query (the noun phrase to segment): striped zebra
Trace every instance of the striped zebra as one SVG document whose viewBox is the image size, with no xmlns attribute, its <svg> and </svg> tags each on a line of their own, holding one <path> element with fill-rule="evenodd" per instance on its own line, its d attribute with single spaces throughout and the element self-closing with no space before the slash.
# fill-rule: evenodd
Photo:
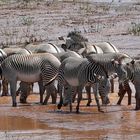
<svg viewBox="0 0 140 140">
<path fill-rule="evenodd" d="M 46 88 L 44 88 L 44 93 L 46 89 L 46 93 L 47 93 L 45 98 L 43 102 L 43 105 L 46 105 L 51 95 L 52 101 L 52 103 L 55 104 L 56 102 L 57 94 L 57 90 L 54 82 L 52 82 L 49 86 L 48 84 Z M 73 51 L 68 50 L 67 52 L 53 53 L 53 55 L 57 57 L 60 61 L 61 62 L 65 59 L 69 57 L 77 57 L 81 58 L 81 56 L 75 52 Z M 24 83 L 24 84 L 21 90 L 22 91 L 21 94 L 20 98 L 20 102 L 25 103 L 26 103 L 26 100 L 29 94 L 30 89 L 28 85 L 29 84 Z"/>
<path fill-rule="evenodd" d="M 41 89 L 40 90 L 40 103 L 44 102 L 43 101 L 43 89 L 45 85 L 47 85 L 53 81 L 54 81 L 58 73 L 58 69 L 61 63 L 60 62 L 55 56 L 49 53 L 45 53 L 43 54 L 22 55 L 12 55 L 8 57 L 2 62 L 1 66 L 2 76 L 3 76 L 9 81 L 10 85 L 10 90 L 12 98 L 12 104 L 14 107 L 17 106 L 16 99 L 16 91 L 17 81 L 32 82 L 36 82 L 43 83 L 40 85 L 43 85 Z"/>
<path fill-rule="evenodd" d="M 53 53 L 53 55 L 57 57 L 60 61 L 62 63 L 66 58 L 70 57 L 81 58 L 81 56 L 75 52 L 74 51 L 70 51 L 68 50 L 67 52 Z M 45 99 L 43 103 L 44 105 L 47 104 L 48 100 L 50 96 L 51 95 L 55 96 L 55 97 L 51 99 L 55 100 L 56 101 L 52 103 L 56 103 L 57 92 L 57 88 L 56 90 L 54 83 L 50 84 L 52 85 L 48 85 L 46 89 L 47 89 L 47 97 L 46 95 Z M 52 92 L 54 94 L 51 94 Z"/>
<path fill-rule="evenodd" d="M 33 53 L 46 53 L 44 52 L 53 53 L 57 53 L 64 52 L 64 49 L 60 48 L 62 47 L 59 47 L 56 45 L 52 43 L 43 43 L 39 44 L 28 44 L 25 48 L 29 50 Z"/>
<path fill-rule="evenodd" d="M 49 53 L 56 54 L 61 52 L 65 52 L 64 51 L 61 47 L 59 47 L 52 43 L 41 43 L 39 44 L 28 44 L 25 48 L 25 49 L 30 50 L 33 54 L 40 53 Z M 52 101 L 53 105 L 54 104 L 56 103 L 57 91 L 56 87 L 55 86 L 53 81 L 52 83 L 45 88 L 44 87 L 44 91 L 45 93 L 45 89 L 47 93 L 46 94 L 45 100 L 43 102 L 44 105 L 47 104 L 48 100 L 50 97 L 51 95 Z M 23 83 L 18 90 L 19 92 L 20 90 L 20 102 L 22 103 L 26 103 L 27 98 L 30 93 L 31 89 L 33 90 L 33 83 L 30 85 L 26 83 Z"/>
<path fill-rule="evenodd" d="M 79 112 L 79 108 L 80 102 L 82 98 L 82 91 L 83 87 L 87 84 L 95 84 L 96 86 L 96 91 L 94 92 L 95 98 L 98 108 L 99 111 L 103 111 L 100 109 L 100 105 L 98 97 L 98 87 L 102 88 L 100 89 L 104 92 L 100 93 L 104 101 L 104 105 L 108 103 L 108 95 L 110 88 L 109 90 L 109 85 L 108 76 L 106 72 L 100 64 L 93 61 L 89 60 L 85 58 L 75 58 L 69 57 L 63 61 L 59 69 L 58 80 L 58 91 L 60 95 L 60 101 L 58 105 L 58 109 L 62 108 L 62 104 L 67 105 L 65 104 L 70 103 L 70 111 L 72 111 L 72 95 L 71 91 L 72 91 L 69 87 L 69 92 L 63 95 L 67 97 L 64 97 L 63 99 L 62 94 L 63 86 L 65 86 L 65 85 L 72 88 L 75 87 L 77 88 L 78 96 L 76 110 L 77 114 Z M 67 98 L 67 102 L 66 100 Z"/>
<path fill-rule="evenodd" d="M 81 33 L 80 33 L 76 31 L 71 31 L 73 32 L 69 32 L 68 36 L 66 37 L 68 37 L 65 42 L 65 44 L 63 44 L 63 48 L 64 46 L 66 50 L 67 49 L 72 50 L 77 52 L 85 57 L 91 54 L 106 53 L 118 53 L 119 51 L 112 43 L 108 42 L 98 42 L 96 43 L 92 42 L 88 42 L 88 39 L 82 36 Z M 114 80 L 112 79 L 110 79 L 111 85 L 111 91 L 113 94 L 114 90 Z M 86 88 L 88 93 L 90 90 L 91 89 L 87 89 L 87 88 L 91 88 L 89 87 Z M 87 103 L 87 105 L 90 105 L 90 103 Z"/>
<path fill-rule="evenodd" d="M 33 53 L 32 52 L 24 48 L 17 47 L 13 47 L 9 48 L 10 47 L 6 48 L 3 48 L 3 51 L 6 53 L 7 57 L 11 55 L 18 54 L 25 54 L 29 55 Z M 7 96 L 9 94 L 8 91 L 8 82 L 5 78 L 4 80 L 3 78 L 2 83 L 3 88 L 1 89 L 3 89 L 1 97 L 2 96 Z M 25 83 L 21 82 L 23 83 L 20 84 L 22 88 L 22 84 L 24 87 Z M 18 88 L 17 94 L 18 96 L 19 90 Z"/>
<path fill-rule="evenodd" d="M 128 63 L 125 65 L 125 70 L 126 68 L 128 80 L 130 80 L 134 85 L 136 93 L 135 92 L 136 105 L 135 110 L 140 110 L 140 60 L 132 60 L 132 61 Z"/>
<path fill-rule="evenodd" d="M 110 76 L 115 73 L 117 73 L 119 80 L 119 82 L 120 84 L 124 82 L 122 81 L 125 81 L 126 75 L 126 71 L 123 66 L 123 63 L 130 62 L 132 60 L 131 57 L 126 54 L 122 53 L 108 53 L 104 54 L 92 54 L 88 56 L 87 57 L 94 60 L 95 61 L 96 61 L 101 64 Z M 91 95 L 90 87 L 86 87 L 86 89 L 88 92 L 87 91 L 88 101 L 87 106 L 90 106 L 91 101 L 91 97 L 90 93 Z"/>
<path fill-rule="evenodd" d="M 7 56 L 7 54 L 2 50 L 4 49 L 0 49 L 0 66 L 2 62 Z M 2 79 L 2 75 L 0 79 L 2 80 L 2 84 L 0 81 L 0 92 L 2 88 L 3 89 L 2 87 L 1 89 L 2 85 L 5 89 L 5 86 L 3 86 L 4 84 Z M 8 87 L 7 90 L 8 92 Z M 1 74 L 1 70 L 0 72 Z"/>
<path fill-rule="evenodd" d="M 125 94 L 127 93 L 128 95 L 128 105 L 131 105 L 131 101 L 132 91 L 130 87 L 129 82 L 128 80 L 125 80 L 123 84 L 119 84 L 119 92 L 118 93 L 119 99 L 117 103 L 119 105 L 120 105 L 122 101 Z"/>
</svg>

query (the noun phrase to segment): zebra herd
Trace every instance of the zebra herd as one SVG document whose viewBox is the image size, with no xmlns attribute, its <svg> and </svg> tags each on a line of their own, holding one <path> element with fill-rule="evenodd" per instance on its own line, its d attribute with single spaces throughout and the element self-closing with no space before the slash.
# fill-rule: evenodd
<svg viewBox="0 0 140 140">
<path fill-rule="evenodd" d="M 87 93 L 88 101 L 87 105 L 90 105 L 91 99 L 91 88 L 93 88 L 95 99 L 98 109 L 98 111 L 102 111 L 99 101 L 99 96 L 101 96 L 102 104 L 106 104 L 110 103 L 108 95 L 110 91 L 110 81 L 114 78 L 118 77 L 119 87 L 119 95 L 120 97 L 117 104 L 121 104 L 121 102 L 126 92 L 128 92 L 128 104 L 131 104 L 131 96 L 132 92 L 128 82 L 130 81 L 134 84 L 136 91 L 135 98 L 136 96 L 136 105 L 135 109 L 138 110 L 140 109 L 140 90 L 139 86 L 140 82 L 140 61 L 132 59 L 129 55 L 119 52 L 117 48 L 112 44 L 107 42 L 95 43 L 89 43 L 87 39 L 77 33 L 71 32 L 68 36 L 69 38 L 59 47 L 51 43 L 43 43 L 38 45 L 30 44 L 23 48 L 10 48 L 0 49 L 0 72 L 2 80 L 8 81 L 10 85 L 10 93 L 12 97 L 12 106 L 17 106 L 16 98 L 17 94 L 16 89 L 17 91 L 17 81 L 21 81 L 20 86 L 18 92 L 21 92 L 20 99 L 21 102 L 26 102 L 26 98 L 28 97 L 30 90 L 29 86 L 33 83 L 38 82 L 39 87 L 40 99 L 40 103 L 47 104 L 48 100 L 51 95 L 52 99 L 52 103 L 57 103 L 57 92 L 61 99 L 57 105 L 59 110 L 63 105 L 70 104 L 70 111 L 72 111 L 72 104 L 75 99 L 76 94 L 77 96 L 77 102 L 76 111 L 78 114 L 79 110 L 80 102 L 82 98 L 82 92 L 84 87 Z M 5 89 L 7 90 L 2 92 L 2 95 L 7 95 L 8 91 L 8 88 L 4 88 L 5 84 L 3 84 L 3 90 Z M 47 94 L 44 100 L 43 95 L 46 89 Z M 55 85 L 57 80 L 57 86 Z"/>
</svg>

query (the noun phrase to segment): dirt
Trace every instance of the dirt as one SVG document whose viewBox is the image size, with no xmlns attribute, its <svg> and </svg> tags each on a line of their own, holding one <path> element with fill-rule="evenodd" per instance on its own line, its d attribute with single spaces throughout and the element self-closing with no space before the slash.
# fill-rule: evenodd
<svg viewBox="0 0 140 140">
<path fill-rule="evenodd" d="M 15 108 L 11 107 L 11 97 L 1 97 L 0 100 L 0 139 L 5 140 L 3 139 L 10 140 L 14 140 L 18 139 L 19 140 L 28 139 L 32 140 L 53 139 L 59 140 L 64 139 L 74 140 L 81 139 L 85 140 L 89 139 L 106 140 L 118 140 L 122 139 L 131 140 L 136 140 L 140 138 L 140 111 L 134 111 L 135 101 L 133 97 L 131 106 L 127 106 L 127 95 L 124 99 L 121 106 L 116 105 L 118 98 L 117 94 L 113 93 L 110 94 L 111 104 L 107 106 L 101 106 L 105 113 L 98 112 L 95 102 L 94 97 L 90 107 L 86 107 L 86 100 L 83 100 L 80 106 L 80 113 L 78 114 L 75 113 L 76 101 L 73 105 L 73 111 L 71 114 L 69 111 L 69 107 L 64 107 L 60 110 L 58 110 L 56 105 L 52 105 L 50 100 L 49 104 L 44 106 L 38 104 L 39 95 L 34 94 L 29 96 L 28 100 L 28 104 L 22 104 L 18 103 L 18 107 Z"/>
<path fill-rule="evenodd" d="M 110 0 L 102 1 L 92 0 L 86 1 L 88 0 L 73 2 L 72 0 L 58 1 L 48 1 L 43 0 L 35 2 L 31 1 L 28 3 L 23 3 L 23 0 L 17 2 L 13 0 L 9 1 L 0 0 L 0 41 L 1 47 L 6 46 L 18 46 L 22 45 L 24 47 L 23 43 L 35 41 L 40 42 L 51 42 L 60 45 L 65 41 L 58 38 L 62 36 L 66 39 L 68 32 L 75 30 L 80 31 L 84 36 L 88 38 L 89 42 L 93 42 L 108 41 L 114 44 L 120 51 L 128 54 L 133 57 L 140 54 L 140 37 L 133 34 L 130 30 L 134 24 L 140 24 L 140 5 L 139 0 L 116 0 L 112 1 Z M 11 107 L 11 97 L 0 97 L 0 140 L 42 140 L 46 139 L 48 140 L 52 139 L 59 140 L 86 140 L 90 139 L 95 140 L 140 140 L 140 111 L 134 111 L 135 105 L 135 97 L 134 99 L 135 91 L 133 85 L 131 85 L 133 90 L 132 105 L 128 106 L 127 103 L 127 96 L 125 96 L 121 106 L 116 105 L 118 98 L 117 93 L 118 89 L 116 84 L 115 93 L 110 94 L 111 104 L 107 106 L 102 106 L 105 112 L 103 113 L 98 112 L 94 98 L 90 107 L 86 107 L 86 100 L 83 100 L 80 106 L 80 113 L 76 115 L 75 110 L 76 103 L 73 104 L 73 112 L 69 114 L 69 107 L 62 107 L 62 110 L 57 110 L 57 105 L 52 105 L 50 100 L 48 105 L 43 106 L 39 104 L 39 94 L 29 95 L 27 104 L 22 104 L 18 103 L 18 107 L 15 108 Z M 37 85 L 35 91 L 38 92 L 38 88 Z M 16 98 L 19 102 L 19 97 Z"/>
</svg>

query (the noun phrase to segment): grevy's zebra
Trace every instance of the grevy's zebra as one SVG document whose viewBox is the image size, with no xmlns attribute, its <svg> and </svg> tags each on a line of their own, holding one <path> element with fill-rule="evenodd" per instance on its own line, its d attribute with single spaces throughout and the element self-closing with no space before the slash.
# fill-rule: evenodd
<svg viewBox="0 0 140 140">
<path fill-rule="evenodd" d="M 18 54 L 25 54 L 29 55 L 33 53 L 31 51 L 24 48 L 16 47 L 12 47 L 10 48 L 3 48 L 3 51 L 6 53 L 7 57 L 11 55 Z M 2 94 L 2 96 L 7 96 L 8 94 L 8 82 L 5 78 L 4 80 L 3 78 L 2 83 L 3 88 L 1 89 L 3 89 Z M 20 85 L 21 85 L 21 88 L 23 83 L 23 85 L 26 84 L 22 82 Z"/>
<path fill-rule="evenodd" d="M 65 45 L 63 43 L 63 46 L 65 46 L 65 48 L 75 51 L 83 55 L 84 56 L 86 56 L 93 53 L 93 54 L 104 53 L 118 53 L 119 51 L 112 43 L 108 42 L 88 42 L 88 39 L 82 36 L 81 33 L 80 33 L 76 31 L 71 31 L 73 32 L 69 32 L 68 36 L 66 37 L 68 37 L 65 42 L 66 42 Z M 111 80 L 111 91 L 113 94 L 114 90 L 114 82 L 112 78 Z M 130 90 L 126 91 L 129 92 L 129 91 Z"/>
<path fill-rule="evenodd" d="M 101 112 L 99 101 L 97 92 L 98 90 L 98 83 L 101 89 L 102 88 L 103 93 L 99 94 L 103 97 L 105 103 L 109 102 L 107 96 L 109 92 L 109 86 L 108 76 L 106 72 L 102 66 L 99 63 L 95 63 L 94 61 L 89 60 L 85 58 L 75 58 L 69 57 L 63 61 L 60 67 L 58 77 L 58 87 L 59 87 L 58 91 L 60 95 L 60 101 L 58 105 L 58 109 L 60 109 L 63 103 L 68 104 L 66 102 L 66 101 L 63 102 L 63 99 L 67 99 L 66 97 L 62 98 L 62 94 L 63 86 L 68 85 L 71 87 L 77 87 L 78 95 L 78 102 L 76 108 L 76 112 L 79 112 L 79 108 L 80 102 L 82 98 L 82 91 L 83 87 L 87 84 L 96 84 L 96 88 L 95 97 L 99 112 L 100 110 Z M 72 100 L 71 89 L 69 93 L 68 91 L 66 95 L 69 99 L 67 100 L 70 104 L 70 111 L 72 111 L 72 106 L 71 104 Z M 103 78 L 97 78 L 101 76 Z"/>
<path fill-rule="evenodd" d="M 62 61 L 69 57 L 81 58 L 81 56 L 75 52 L 73 51 L 67 51 L 67 52 L 53 53 L 53 55 L 57 57 L 60 61 L 60 62 L 64 62 Z M 47 89 L 47 97 L 46 95 L 45 99 L 43 103 L 44 105 L 47 104 L 49 98 L 52 92 L 55 94 L 52 94 L 56 97 L 57 97 L 57 91 L 54 85 L 54 83 L 50 84 L 52 85 L 48 85 L 46 89 Z M 56 100 L 56 98 L 54 99 Z"/>
<path fill-rule="evenodd" d="M 1 48 L 0 51 L 0 64 L 1 66 L 1 62 L 7 57 L 7 55 Z M 1 86 L 2 86 L 0 81 L 0 92 L 1 90 Z M 2 80 L 2 75 L 0 79 Z M 1 74 L 1 70 L 0 72 Z"/>
<path fill-rule="evenodd" d="M 47 95 L 44 100 L 43 103 L 45 105 L 46 105 L 50 96 L 52 97 L 52 103 L 56 103 L 57 91 L 57 90 L 53 82 L 51 84 L 47 85 L 46 89 L 47 93 Z M 67 52 L 53 53 L 53 55 L 55 55 L 60 61 L 61 62 L 65 59 L 69 57 L 76 57 L 81 58 L 81 56 L 75 52 L 73 51 L 68 50 Z M 26 101 L 27 96 L 28 98 L 29 93 L 27 92 L 29 88 L 28 87 L 27 88 L 28 84 L 24 84 L 22 88 L 21 96 L 20 97 L 20 101 L 23 103 L 27 102 Z M 45 89 L 44 90 L 45 92 Z"/>
<path fill-rule="evenodd" d="M 12 47 L 10 48 L 3 48 L 3 50 L 7 55 L 8 56 L 15 54 L 31 54 L 33 53 L 29 50 L 25 48 L 15 47 L 14 48 Z"/>
<path fill-rule="evenodd" d="M 136 93 L 135 92 L 136 104 L 135 110 L 140 110 L 140 60 L 132 60 L 132 61 L 126 64 L 125 68 L 127 72 L 127 74 L 128 80 L 132 80 L 131 81 L 134 85 Z M 121 99 L 121 96 L 120 97 Z"/>
<path fill-rule="evenodd" d="M 125 81 L 123 80 L 126 80 L 126 71 L 123 66 L 123 64 L 131 61 L 132 59 L 127 54 L 121 53 L 108 53 L 104 54 L 92 54 L 88 56 L 91 60 L 92 59 L 97 62 L 101 64 L 107 72 L 109 74 L 107 75 L 112 75 L 113 73 L 117 73 L 119 79 L 119 83 L 121 84 Z M 86 87 L 88 96 L 88 101 L 87 105 L 90 105 L 91 100 L 91 96 L 90 87 Z M 116 63 L 117 61 L 117 65 Z"/>
<path fill-rule="evenodd" d="M 28 44 L 25 48 L 29 50 L 33 53 L 46 53 L 44 52 L 53 53 L 58 53 L 63 52 L 65 51 L 61 48 L 52 43 L 42 43 L 40 44 Z"/>
<path fill-rule="evenodd" d="M 65 52 L 64 51 L 61 47 L 59 47 L 52 43 L 42 43 L 40 44 L 29 44 L 25 47 L 28 51 L 29 49 L 33 54 L 40 53 L 51 53 L 56 54 L 61 52 Z M 50 96 L 52 97 L 52 103 L 56 103 L 57 92 L 53 82 L 46 87 L 47 94 L 43 103 L 43 104 L 47 104 L 47 102 Z M 30 89 L 28 84 L 26 83 L 25 83 L 21 85 L 20 88 L 21 91 L 20 100 L 21 103 L 26 103 L 26 100 L 30 92 Z M 45 92 L 45 89 L 44 90 Z"/>
<path fill-rule="evenodd" d="M 120 83 L 124 82 L 124 81 L 126 77 L 126 72 L 123 66 L 125 64 L 128 62 L 131 62 L 132 60 L 132 59 L 129 55 L 122 53 L 109 53 L 105 54 L 92 54 L 86 57 L 92 59 L 97 62 L 101 64 L 107 72 L 109 76 L 110 75 L 114 73 L 117 73 L 119 78 L 119 81 Z"/>
<path fill-rule="evenodd" d="M 12 97 L 13 104 L 14 108 L 17 104 L 16 101 L 16 89 L 17 81 L 32 82 L 41 82 L 43 86 L 44 86 L 55 80 L 56 77 L 58 73 L 58 69 L 60 65 L 60 61 L 53 55 L 49 53 L 45 53 L 43 54 L 22 55 L 12 55 L 7 58 L 3 61 L 1 65 L 2 75 L 9 81 L 10 85 L 10 89 Z M 41 91 L 40 92 L 40 102 L 43 102 L 43 90 Z"/>
<path fill-rule="evenodd" d="M 128 80 L 125 80 L 123 84 L 119 84 L 119 89 L 118 93 L 119 99 L 117 103 L 119 105 L 121 105 L 122 100 L 126 92 L 127 92 L 128 96 L 128 105 L 131 105 L 131 101 L 132 91 L 130 87 L 129 82 Z"/>
</svg>

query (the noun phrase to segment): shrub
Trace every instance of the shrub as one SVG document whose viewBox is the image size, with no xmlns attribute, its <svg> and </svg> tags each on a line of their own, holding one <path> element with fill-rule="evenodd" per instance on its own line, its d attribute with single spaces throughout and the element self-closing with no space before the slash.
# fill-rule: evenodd
<svg viewBox="0 0 140 140">
<path fill-rule="evenodd" d="M 140 23 L 136 24 L 138 23 L 132 23 L 131 22 L 132 26 L 129 30 L 130 33 L 134 35 L 138 35 L 139 37 L 140 33 Z"/>
</svg>

